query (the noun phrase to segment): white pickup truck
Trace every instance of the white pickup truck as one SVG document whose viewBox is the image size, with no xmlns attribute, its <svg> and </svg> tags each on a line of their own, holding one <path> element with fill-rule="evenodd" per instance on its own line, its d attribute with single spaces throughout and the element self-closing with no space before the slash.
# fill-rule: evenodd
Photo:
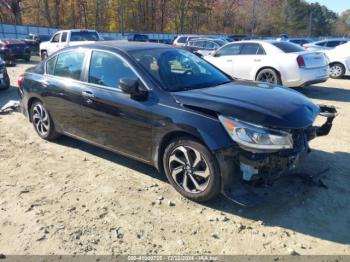
<svg viewBox="0 0 350 262">
<path fill-rule="evenodd" d="M 55 52 L 66 47 L 71 46 L 92 43 L 96 41 L 102 40 L 97 31 L 93 30 L 86 30 L 75 29 L 71 30 L 64 30 L 56 32 L 53 36 L 49 41 L 40 43 L 40 52 L 42 61 Z"/>
</svg>

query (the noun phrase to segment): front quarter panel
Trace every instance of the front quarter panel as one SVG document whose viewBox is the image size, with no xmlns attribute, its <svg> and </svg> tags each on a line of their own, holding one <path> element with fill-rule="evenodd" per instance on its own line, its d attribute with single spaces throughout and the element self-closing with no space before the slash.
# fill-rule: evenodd
<svg viewBox="0 0 350 262">
<path fill-rule="evenodd" d="M 158 108 L 155 112 L 155 118 L 158 118 L 158 124 L 154 132 L 154 138 L 157 144 L 161 142 L 165 136 L 173 132 L 184 132 L 193 135 L 204 143 L 212 151 L 234 145 L 233 143 L 220 122 L 217 117 L 212 116 L 184 107 L 181 105 L 174 105 L 158 104 Z M 160 115 L 157 111 L 162 113 Z"/>
</svg>

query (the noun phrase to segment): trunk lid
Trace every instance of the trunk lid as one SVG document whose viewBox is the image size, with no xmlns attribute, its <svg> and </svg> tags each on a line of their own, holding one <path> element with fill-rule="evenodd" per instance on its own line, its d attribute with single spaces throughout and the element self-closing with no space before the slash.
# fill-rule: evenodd
<svg viewBox="0 0 350 262">
<path fill-rule="evenodd" d="M 308 52 L 303 52 L 295 53 L 298 55 L 302 57 L 304 61 L 305 65 L 305 68 L 310 69 L 314 68 L 318 68 L 323 67 L 328 65 L 328 61 L 324 53 L 320 52 L 314 52 L 306 51 Z"/>
</svg>

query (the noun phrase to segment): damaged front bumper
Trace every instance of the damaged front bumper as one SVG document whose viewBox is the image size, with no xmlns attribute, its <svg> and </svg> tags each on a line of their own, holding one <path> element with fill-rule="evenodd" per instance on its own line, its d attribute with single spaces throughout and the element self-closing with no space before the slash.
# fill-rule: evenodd
<svg viewBox="0 0 350 262">
<path fill-rule="evenodd" d="M 222 192 L 230 199 L 239 204 L 246 206 L 254 205 L 258 200 L 253 198 L 254 194 L 239 186 L 243 180 L 252 185 L 259 185 L 263 184 L 267 186 L 271 185 L 279 178 L 284 175 L 293 173 L 301 160 L 311 151 L 309 147 L 309 141 L 319 136 L 323 136 L 328 135 L 332 127 L 333 120 L 337 115 L 336 107 L 321 105 L 319 115 L 326 118 L 325 124 L 318 126 L 311 126 L 307 128 L 295 130 L 289 130 L 293 138 L 293 148 L 269 152 L 261 152 L 251 151 L 241 147 L 237 144 L 233 147 L 222 150 L 216 154 L 220 166 L 223 179 L 223 185 Z"/>
</svg>

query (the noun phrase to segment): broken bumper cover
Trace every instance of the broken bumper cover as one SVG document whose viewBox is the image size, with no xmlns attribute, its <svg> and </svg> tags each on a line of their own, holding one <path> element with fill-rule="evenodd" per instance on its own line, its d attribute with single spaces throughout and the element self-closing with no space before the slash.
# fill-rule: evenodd
<svg viewBox="0 0 350 262">
<path fill-rule="evenodd" d="M 332 127 L 333 120 L 337 115 L 337 110 L 331 106 L 320 105 L 320 116 L 326 117 L 325 123 L 321 126 L 311 126 L 304 129 L 292 130 L 293 142 L 293 148 L 270 152 L 256 152 L 250 151 L 237 145 L 233 147 L 222 150 L 216 154 L 221 170 L 223 181 L 223 186 L 222 191 L 225 196 L 236 203 L 246 206 L 253 206 L 260 202 L 255 194 L 246 190 L 240 182 L 246 181 L 252 184 L 261 184 L 262 182 L 266 185 L 272 185 L 275 180 L 284 175 L 292 173 L 297 166 L 299 161 L 302 159 L 311 151 L 309 147 L 308 142 L 316 137 L 328 135 Z"/>
</svg>

